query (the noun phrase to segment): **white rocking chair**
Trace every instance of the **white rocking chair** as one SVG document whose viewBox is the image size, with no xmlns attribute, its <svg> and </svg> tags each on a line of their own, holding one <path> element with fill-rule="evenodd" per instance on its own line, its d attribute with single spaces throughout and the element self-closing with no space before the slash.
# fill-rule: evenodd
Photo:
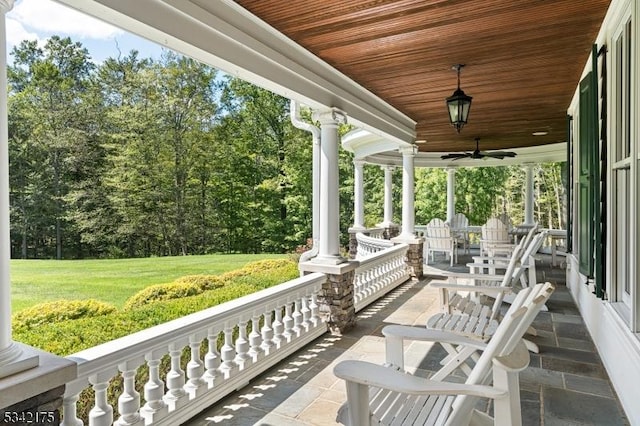
<svg viewBox="0 0 640 426">
<path fill-rule="evenodd" d="M 545 236 L 543 232 L 530 239 L 524 239 L 516 246 L 507 265 L 485 264 L 476 264 L 490 269 L 501 268 L 506 268 L 504 275 L 490 275 L 481 273 L 463 274 L 452 275 L 448 281 L 433 281 L 428 284 L 440 289 L 440 297 L 442 313 L 436 314 L 428 318 L 426 326 L 431 329 L 451 331 L 467 337 L 484 341 L 489 340 L 498 327 L 500 310 L 503 302 L 513 303 L 513 285 L 520 282 L 524 288 L 535 281 L 535 261 L 532 256 L 539 248 Z M 528 339 L 524 341 L 530 351 L 538 353 L 539 347 Z M 443 345 L 452 356 L 456 356 L 455 347 Z M 524 279 L 525 271 L 533 272 L 533 279 L 530 275 L 528 280 Z M 537 334 L 536 330 L 530 326 L 528 333 L 533 335 Z M 477 296 L 478 292 L 484 294 L 485 298 Z M 496 299 L 491 302 L 490 298 Z M 495 280 L 501 278 L 500 282 Z"/>
<path fill-rule="evenodd" d="M 383 329 L 387 350 L 387 367 L 356 360 L 341 361 L 334 369 L 334 374 L 346 381 L 347 403 L 339 412 L 337 421 L 352 426 L 385 425 L 445 425 L 449 426 L 478 425 L 518 426 L 522 424 L 518 374 L 529 364 L 529 355 L 522 341 L 522 336 L 555 288 L 551 283 L 543 283 L 520 291 L 488 344 L 465 338 L 455 334 L 404 326 L 388 326 Z M 473 353 L 482 352 L 464 384 L 447 382 L 413 376 L 404 372 L 403 340 L 443 341 L 467 348 Z M 474 408 L 479 398 L 494 399 L 494 419 Z M 493 384 L 488 386 L 492 374 Z"/>
</svg>

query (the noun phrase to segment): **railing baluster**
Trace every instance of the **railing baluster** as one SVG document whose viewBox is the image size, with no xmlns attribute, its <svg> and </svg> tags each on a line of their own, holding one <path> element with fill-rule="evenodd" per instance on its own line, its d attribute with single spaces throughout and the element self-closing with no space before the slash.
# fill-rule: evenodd
<svg viewBox="0 0 640 426">
<path fill-rule="evenodd" d="M 187 364 L 187 376 L 188 380 L 185 386 L 185 390 L 189 393 L 190 399 L 194 399 L 202 395 L 208 388 L 207 384 L 203 377 L 204 373 L 204 364 L 201 358 L 200 351 L 201 344 L 204 337 L 199 334 L 194 334 L 189 337 L 189 344 L 191 357 L 190 360 Z"/>
<path fill-rule="evenodd" d="M 236 340 L 236 354 L 235 361 L 238 366 L 242 370 L 248 367 L 251 363 L 252 359 L 248 352 L 249 352 L 249 342 L 247 339 L 247 325 L 248 321 L 242 317 L 239 322 L 239 334 Z"/>
<path fill-rule="evenodd" d="M 273 340 L 274 335 L 274 331 L 272 327 L 272 319 L 273 311 L 268 308 L 264 314 L 264 323 L 261 331 L 262 333 L 262 344 L 261 346 L 266 356 L 268 356 L 275 348 L 276 344 Z"/>
<path fill-rule="evenodd" d="M 311 319 L 310 317 L 311 323 L 312 323 L 314 328 L 318 326 L 322 323 L 322 321 L 319 315 L 319 306 L 317 302 L 317 293 L 314 292 L 311 296 L 311 302 L 310 306 L 311 312 Z"/>
<path fill-rule="evenodd" d="M 229 325 L 225 325 L 223 332 L 224 334 L 224 344 L 221 349 L 221 354 L 222 364 L 220 369 L 225 379 L 229 379 L 238 370 L 238 366 L 234 362 L 235 357 L 236 353 L 235 348 L 233 345 L 233 328 Z"/>
<path fill-rule="evenodd" d="M 301 312 L 301 302 L 300 298 L 296 298 L 294 305 L 294 310 L 292 315 L 293 321 L 293 326 L 292 330 L 295 336 L 296 337 L 300 337 L 302 333 L 303 329 L 302 328 L 302 324 L 303 316 Z"/>
<path fill-rule="evenodd" d="M 184 343 L 174 343 L 169 345 L 169 353 L 171 360 L 171 368 L 166 377 L 166 381 L 168 389 L 164 397 L 164 401 L 169 406 L 169 410 L 172 411 L 178 409 L 188 401 L 188 393 L 184 390 L 185 380 L 185 374 L 180 365 L 180 360 Z"/>
<path fill-rule="evenodd" d="M 113 422 L 113 409 L 111 405 L 109 405 L 107 398 L 107 390 L 112 374 L 110 373 L 102 373 L 89 377 L 89 382 L 91 383 L 95 393 L 94 401 L 95 405 L 90 411 L 89 416 L 89 426 L 111 426 Z"/>
<path fill-rule="evenodd" d="M 273 323 L 273 327 L 274 335 L 273 340 L 278 349 L 286 344 L 286 340 L 283 334 L 284 330 L 284 325 L 282 321 L 282 306 L 278 305 L 275 310 L 275 319 Z"/>
<path fill-rule="evenodd" d="M 69 394 L 65 393 L 62 406 L 63 408 L 63 419 L 59 426 L 83 426 L 83 422 L 77 416 L 77 408 L 76 404 L 79 399 L 80 393 L 73 392 Z M 70 391 L 68 386 L 66 392 Z"/>
<path fill-rule="evenodd" d="M 310 321 L 311 314 L 311 310 L 309 308 L 309 300 L 307 296 L 302 296 L 301 298 L 302 308 L 301 306 L 302 319 L 302 323 L 301 325 L 306 333 L 313 327 Z"/>
<path fill-rule="evenodd" d="M 263 358 L 264 352 L 261 346 L 262 344 L 262 337 L 260 333 L 260 321 L 261 315 L 255 313 L 252 318 L 252 330 L 249 336 L 250 346 L 249 354 L 251 358 L 254 363 L 258 361 Z"/>
<path fill-rule="evenodd" d="M 208 350 L 205 356 L 205 363 L 206 371 L 204 375 L 204 379 L 208 384 L 209 388 L 214 388 L 222 382 L 223 377 L 220 371 L 221 361 L 221 356 L 217 349 L 219 330 L 214 327 L 210 327 L 208 330 L 207 340 L 208 338 Z"/>
<path fill-rule="evenodd" d="M 164 351 L 158 350 L 149 352 L 145 356 L 149 370 L 149 378 L 147 382 L 144 386 L 144 395 L 146 402 L 144 406 L 140 409 L 141 416 L 145 419 L 146 423 L 154 423 L 168 414 L 168 405 L 163 401 L 164 393 L 164 383 L 160 378 L 160 374 L 159 370 L 160 364 Z"/>
<path fill-rule="evenodd" d="M 293 319 L 291 315 L 292 313 L 292 305 L 289 301 L 285 305 L 285 315 L 283 319 L 284 326 L 284 330 L 283 335 L 287 343 L 292 342 L 293 332 Z"/>
<path fill-rule="evenodd" d="M 143 360 L 140 358 L 121 363 L 118 367 L 122 375 L 124 387 L 123 392 L 118 399 L 118 409 L 120 416 L 113 426 L 144 426 L 144 418 L 139 414 L 140 406 L 140 395 L 135 388 L 135 378 L 138 367 L 142 364 Z"/>
</svg>

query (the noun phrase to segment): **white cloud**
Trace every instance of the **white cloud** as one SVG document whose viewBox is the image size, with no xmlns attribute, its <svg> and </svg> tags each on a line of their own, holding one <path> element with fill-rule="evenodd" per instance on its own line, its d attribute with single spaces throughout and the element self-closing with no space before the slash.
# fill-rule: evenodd
<svg viewBox="0 0 640 426">
<path fill-rule="evenodd" d="M 110 39 L 117 35 L 124 34 L 122 30 L 50 0 L 21 0 L 15 3 L 13 10 L 6 16 L 17 21 L 24 28 L 49 35 L 56 35 L 95 39 Z"/>
<path fill-rule="evenodd" d="M 7 17 L 6 22 L 7 46 L 7 52 L 10 52 L 13 47 L 19 43 L 24 40 L 37 40 L 40 45 L 44 45 L 44 40 L 38 36 L 38 34 L 34 32 L 28 31 L 21 23 L 14 19 Z"/>
</svg>

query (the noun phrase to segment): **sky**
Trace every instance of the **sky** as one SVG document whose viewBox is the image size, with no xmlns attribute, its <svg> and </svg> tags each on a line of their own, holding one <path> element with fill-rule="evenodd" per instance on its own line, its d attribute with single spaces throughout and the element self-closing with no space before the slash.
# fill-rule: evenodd
<svg viewBox="0 0 640 426">
<path fill-rule="evenodd" d="M 36 40 L 43 45 L 50 36 L 57 35 L 64 37 L 68 36 L 75 42 L 80 42 L 89 52 L 94 62 L 100 63 L 109 57 L 118 57 L 120 49 L 122 56 L 126 56 L 133 48 L 140 52 L 140 57 L 150 57 L 158 59 L 161 53 L 160 46 L 115 27 L 50 0 L 17 0 L 13 8 L 6 16 L 7 46 L 8 62 L 12 62 L 10 54 L 12 48 L 23 40 Z"/>
</svg>

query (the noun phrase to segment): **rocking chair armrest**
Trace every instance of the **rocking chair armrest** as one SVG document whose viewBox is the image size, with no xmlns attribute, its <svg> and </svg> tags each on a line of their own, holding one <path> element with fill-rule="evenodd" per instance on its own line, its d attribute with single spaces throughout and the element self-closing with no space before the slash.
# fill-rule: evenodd
<svg viewBox="0 0 640 426">
<path fill-rule="evenodd" d="M 454 274 L 443 274 L 443 276 L 447 278 L 447 282 L 455 284 L 457 280 L 479 280 L 501 282 L 504 278 L 504 274 L 493 274 L 471 273 L 456 273 Z M 429 284 L 436 282 L 436 281 L 432 281 Z M 437 281 L 438 282 L 445 282 L 443 281 Z"/>
<path fill-rule="evenodd" d="M 335 367 L 333 371 L 336 376 L 348 382 L 374 387 L 382 388 L 397 392 L 418 395 L 427 395 L 431 394 L 444 395 L 468 395 L 496 399 L 505 397 L 508 392 L 490 386 L 478 385 L 471 385 L 448 382 L 434 381 L 420 377 L 413 376 L 390 368 L 364 361 L 354 360 L 347 360 L 339 362 Z"/>
<path fill-rule="evenodd" d="M 513 291 L 512 287 L 508 286 L 492 286 L 464 284 L 455 284 L 444 282 L 432 282 L 434 288 L 444 289 L 451 290 L 466 291 L 482 293 L 491 296 L 495 296 L 502 293 L 507 294 L 511 293 Z"/>
<path fill-rule="evenodd" d="M 423 327 L 417 327 L 402 325 L 388 325 L 383 328 L 382 332 L 386 339 L 397 339 L 418 341 L 448 343 L 454 345 L 459 345 L 468 346 L 483 351 L 488 344 L 480 340 L 472 339 L 456 333 L 438 330 L 434 330 Z"/>
<path fill-rule="evenodd" d="M 508 264 L 510 260 L 510 257 L 506 256 L 472 256 L 474 263 L 481 263 L 491 261 L 497 262 L 504 263 Z"/>
<path fill-rule="evenodd" d="M 494 263 L 467 263 L 466 266 L 470 268 L 487 269 L 507 269 L 508 265 L 508 262 L 498 262 Z"/>
</svg>

